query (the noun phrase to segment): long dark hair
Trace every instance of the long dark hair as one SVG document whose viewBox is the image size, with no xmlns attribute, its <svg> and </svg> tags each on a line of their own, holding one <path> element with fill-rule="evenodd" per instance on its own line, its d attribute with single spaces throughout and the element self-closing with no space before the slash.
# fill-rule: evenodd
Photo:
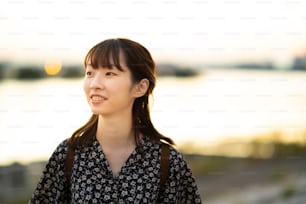
<svg viewBox="0 0 306 204">
<path fill-rule="evenodd" d="M 149 97 L 152 93 L 156 83 L 156 66 L 148 50 L 140 44 L 132 40 L 121 38 L 117 38 L 115 39 L 110 39 L 100 42 L 89 50 L 84 60 L 84 65 L 85 67 L 90 63 L 93 68 L 106 67 L 111 66 L 110 60 L 112 60 L 115 66 L 122 71 L 119 59 L 119 53 L 122 52 L 124 56 L 126 64 L 130 71 L 132 76 L 132 82 L 136 83 L 145 78 L 149 80 L 149 87 L 145 95 L 135 99 L 132 109 L 133 127 L 136 145 L 138 145 L 142 135 L 156 141 L 162 140 L 170 144 L 175 144 L 171 138 L 165 136 L 158 132 L 152 123 L 149 110 Z M 96 137 L 98 119 L 98 115 L 93 114 L 87 123 L 75 131 L 69 139 L 70 144 L 74 147 L 80 147 L 89 146 Z"/>
</svg>

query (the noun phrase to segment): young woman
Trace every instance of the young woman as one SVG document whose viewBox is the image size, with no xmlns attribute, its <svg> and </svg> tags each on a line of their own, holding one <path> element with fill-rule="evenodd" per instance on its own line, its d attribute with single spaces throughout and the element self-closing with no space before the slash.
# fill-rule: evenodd
<svg viewBox="0 0 306 204">
<path fill-rule="evenodd" d="M 196 184 L 191 172 L 181 154 L 173 146 L 173 141 L 169 138 L 162 135 L 155 129 L 150 119 L 149 106 L 149 98 L 156 84 L 155 64 L 148 50 L 139 43 L 126 39 L 108 39 L 94 46 L 88 53 L 84 60 L 85 70 L 84 89 L 88 103 L 93 113 L 89 121 L 83 126 L 74 132 L 70 138 L 62 142 L 56 149 L 50 158 L 45 168 L 42 176 L 29 203 L 160 203 L 201 203 L 201 201 Z"/>
</svg>

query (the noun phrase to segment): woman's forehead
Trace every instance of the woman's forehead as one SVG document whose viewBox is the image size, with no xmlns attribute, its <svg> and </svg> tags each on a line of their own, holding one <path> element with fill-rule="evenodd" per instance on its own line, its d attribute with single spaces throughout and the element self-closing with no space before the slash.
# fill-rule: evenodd
<svg viewBox="0 0 306 204">
<path fill-rule="evenodd" d="M 89 68 L 98 69 L 102 68 L 103 69 L 116 69 L 120 71 L 128 71 L 129 69 L 127 65 L 126 64 L 124 59 L 121 59 L 118 61 L 117 62 L 112 59 L 109 59 L 109 60 L 105 62 L 102 61 L 92 60 L 91 57 L 85 65 L 87 66 L 84 68 Z"/>
<path fill-rule="evenodd" d="M 108 69 L 116 68 L 122 71 L 124 69 L 122 68 L 126 66 L 125 60 L 126 62 L 125 57 L 121 50 L 119 53 L 101 52 L 94 52 L 89 55 L 91 56 L 88 56 L 87 61 L 85 64 L 87 67 L 88 65 L 94 68 L 110 68 Z"/>
</svg>

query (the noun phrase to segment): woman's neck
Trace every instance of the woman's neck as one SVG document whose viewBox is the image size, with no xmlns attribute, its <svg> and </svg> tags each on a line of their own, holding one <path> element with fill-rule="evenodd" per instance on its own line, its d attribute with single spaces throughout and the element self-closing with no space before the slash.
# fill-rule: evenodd
<svg viewBox="0 0 306 204">
<path fill-rule="evenodd" d="M 125 117 L 121 116 L 113 117 L 104 117 L 100 115 L 98 120 L 97 135 L 96 134 L 97 139 L 100 143 L 100 145 L 110 148 L 117 148 L 129 146 L 134 146 L 135 144 L 135 140 L 132 125 L 132 117 Z"/>
</svg>

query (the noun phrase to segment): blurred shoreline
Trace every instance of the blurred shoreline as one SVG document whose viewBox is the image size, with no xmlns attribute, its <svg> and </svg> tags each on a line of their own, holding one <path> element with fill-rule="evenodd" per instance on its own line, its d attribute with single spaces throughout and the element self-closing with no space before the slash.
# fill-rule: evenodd
<svg viewBox="0 0 306 204">
<path fill-rule="evenodd" d="M 65 79 L 82 78 L 84 75 L 84 66 L 77 64 L 64 64 L 58 63 L 51 66 L 47 67 L 47 65 L 37 64 L 19 64 L 1 63 L 0 61 L 0 80 L 10 79 L 23 80 L 44 79 L 52 77 L 65 78 Z M 200 70 L 192 67 L 180 66 L 175 64 L 167 63 L 161 63 L 156 65 L 157 67 L 157 75 L 161 77 L 167 76 L 180 77 L 193 77 L 202 74 Z"/>
<path fill-rule="evenodd" d="M 158 63 L 156 64 L 158 76 L 191 77 L 196 76 L 203 73 L 207 69 L 236 69 L 251 70 L 274 71 L 306 71 L 306 55 L 298 56 L 294 57 L 291 63 L 285 67 L 279 67 L 275 65 L 272 61 L 247 61 L 231 63 L 216 63 L 197 65 L 192 65 L 184 66 L 169 62 Z M 84 76 L 84 69 L 82 64 L 76 64 L 68 63 L 62 64 L 60 61 L 46 62 L 46 64 L 38 63 L 21 63 L 1 62 L 0 60 L 0 80 L 7 79 L 27 80 L 28 79 L 42 79 L 50 77 L 71 78 L 79 78 Z"/>
</svg>

